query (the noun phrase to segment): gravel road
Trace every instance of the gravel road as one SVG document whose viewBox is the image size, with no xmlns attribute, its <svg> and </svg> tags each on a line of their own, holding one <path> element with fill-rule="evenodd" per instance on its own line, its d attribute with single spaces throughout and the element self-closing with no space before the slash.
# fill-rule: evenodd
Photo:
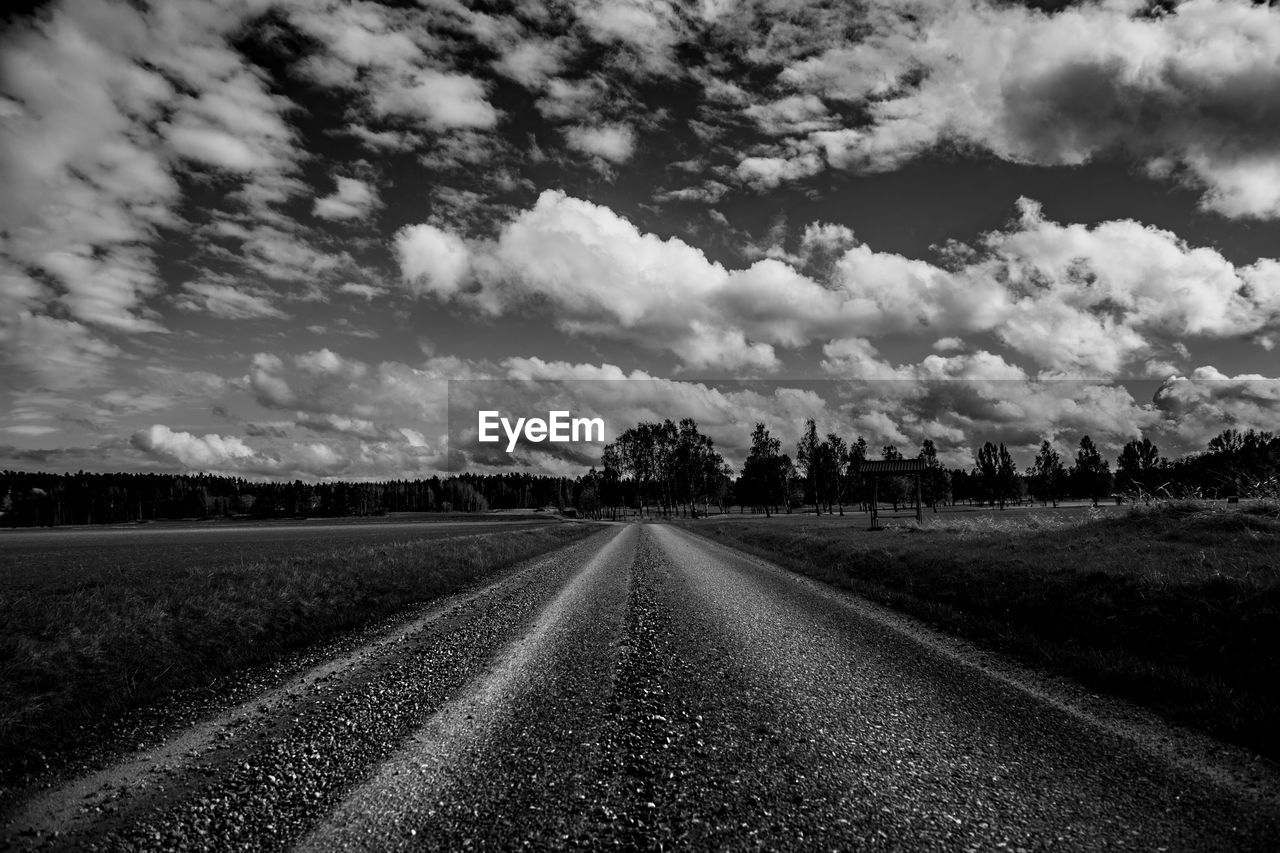
<svg viewBox="0 0 1280 853">
<path fill-rule="evenodd" d="M 209 850 L 712 849 L 1005 849 L 1280 850 L 1280 772 L 1244 754 L 1154 723 L 1066 685 L 1047 684 L 861 601 L 670 525 L 605 525 L 596 535 L 440 603 L 281 687 L 179 732 L 165 744 L 29 794 L 3 817 L 3 843 L 13 848 Z"/>
</svg>

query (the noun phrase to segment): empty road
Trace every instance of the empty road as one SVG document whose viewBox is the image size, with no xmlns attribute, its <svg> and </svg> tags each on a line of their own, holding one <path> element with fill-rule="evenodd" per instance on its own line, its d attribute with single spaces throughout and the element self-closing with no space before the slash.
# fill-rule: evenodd
<svg viewBox="0 0 1280 853">
<path fill-rule="evenodd" d="M 492 579 L 489 585 L 447 598 L 373 638 L 212 719 L 182 724 L 161 742 L 13 801 L 2 818 L 5 843 L 15 848 L 391 850 L 528 849 L 1015 849 L 1280 850 L 1280 787 L 1273 767 L 1140 719 L 1131 726 L 1084 693 L 1031 684 L 1003 665 L 854 598 L 666 524 L 603 525 L 599 534 Z"/>
</svg>

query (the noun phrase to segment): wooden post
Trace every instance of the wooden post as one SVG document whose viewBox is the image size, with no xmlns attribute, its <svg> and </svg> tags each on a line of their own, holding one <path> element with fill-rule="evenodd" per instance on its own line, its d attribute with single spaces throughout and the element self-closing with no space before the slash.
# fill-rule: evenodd
<svg viewBox="0 0 1280 853">
<path fill-rule="evenodd" d="M 872 475 L 873 487 L 871 510 L 871 527 L 875 528 L 877 524 L 878 512 L 878 487 L 879 477 Z"/>
</svg>

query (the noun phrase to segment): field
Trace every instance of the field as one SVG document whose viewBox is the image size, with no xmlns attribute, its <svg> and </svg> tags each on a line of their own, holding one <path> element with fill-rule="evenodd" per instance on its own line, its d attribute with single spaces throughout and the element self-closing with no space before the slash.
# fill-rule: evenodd
<svg viewBox="0 0 1280 853">
<path fill-rule="evenodd" d="M 1173 719 L 1280 758 L 1280 507 L 1176 504 L 1150 507 L 927 514 L 922 529 L 906 519 L 887 520 L 885 530 L 869 531 L 866 515 L 721 516 L 690 523 L 692 530 L 921 618 L 942 629 L 1008 652 L 1034 666 L 1074 677 L 1095 688 L 1139 702 Z"/>
<path fill-rule="evenodd" d="M 203 684 L 233 669 L 271 660 L 280 654 L 454 590 L 490 572 L 587 535 L 591 526 L 517 517 L 497 521 L 487 515 L 478 520 L 425 518 L 244 524 L 152 524 L 138 527 L 0 531 L 0 753 L 15 763 L 67 739 L 81 725 L 175 689 Z"/>
</svg>

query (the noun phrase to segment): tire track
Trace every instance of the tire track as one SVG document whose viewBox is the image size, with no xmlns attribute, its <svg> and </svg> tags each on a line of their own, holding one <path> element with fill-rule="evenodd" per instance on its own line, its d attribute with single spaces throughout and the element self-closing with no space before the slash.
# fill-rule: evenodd
<svg viewBox="0 0 1280 853">
<path fill-rule="evenodd" d="M 906 632 L 896 622 L 880 619 L 855 598 L 808 582 L 780 568 L 666 526 L 654 532 L 678 573 L 692 607 L 712 614 L 725 643 L 758 689 L 768 694 L 787 723 L 786 736 L 811 743 L 812 775 L 821 777 L 820 787 L 836 796 L 833 809 L 823 809 L 813 830 L 824 840 L 844 837 L 846 819 L 858 847 L 969 849 L 1120 846 L 1141 849 L 1218 850 L 1273 850 L 1280 839 L 1280 815 L 1201 774 L 1189 775 L 1120 732 L 1104 728 L 1041 697 Z"/>
<path fill-rule="evenodd" d="M 529 632 L 500 651 L 484 675 L 435 712 L 401 750 L 352 793 L 298 846 L 302 851 L 353 850 L 446 849 L 510 845 L 513 829 L 505 820 L 514 812 L 541 826 L 540 833 L 566 840 L 575 834 L 571 823 L 589 777 L 578 773 L 579 791 L 567 792 L 544 763 L 538 747 L 549 746 L 558 764 L 593 765 L 594 745 L 590 738 L 592 706 L 602 720 L 603 703 L 589 701 L 592 686 L 612 662 L 597 659 L 587 672 L 563 665 L 565 656 L 585 657 L 580 649 L 584 630 L 592 631 L 606 652 L 611 633 L 607 609 L 623 598 L 636 538 L 635 528 L 625 528 L 580 569 L 538 615 Z M 588 680 L 571 680 L 572 728 L 552 732 L 532 730 L 521 711 L 536 711 L 534 722 L 565 719 L 547 713 L 555 698 L 556 681 L 569 668 Z"/>
<path fill-rule="evenodd" d="M 339 663 L 346 668 L 321 667 L 314 679 L 272 698 L 281 702 L 253 705 L 242 723 L 224 728 L 200 726 L 178 740 L 199 744 L 189 752 L 180 752 L 174 765 L 154 764 L 137 780 L 128 775 L 137 764 L 107 772 L 123 782 L 121 788 L 107 787 L 80 803 L 64 791 L 56 810 L 25 812 L 45 819 L 32 830 L 14 822 L 6 826 L 8 844 L 53 849 L 280 849 L 295 840 L 340 802 L 354 780 L 391 754 L 440 707 L 459 694 L 512 635 L 517 635 L 578 570 L 619 533 L 612 527 L 580 543 L 533 560 L 495 584 L 462 599 Z M 83 812 L 75 822 L 64 820 L 69 810 Z"/>
</svg>

